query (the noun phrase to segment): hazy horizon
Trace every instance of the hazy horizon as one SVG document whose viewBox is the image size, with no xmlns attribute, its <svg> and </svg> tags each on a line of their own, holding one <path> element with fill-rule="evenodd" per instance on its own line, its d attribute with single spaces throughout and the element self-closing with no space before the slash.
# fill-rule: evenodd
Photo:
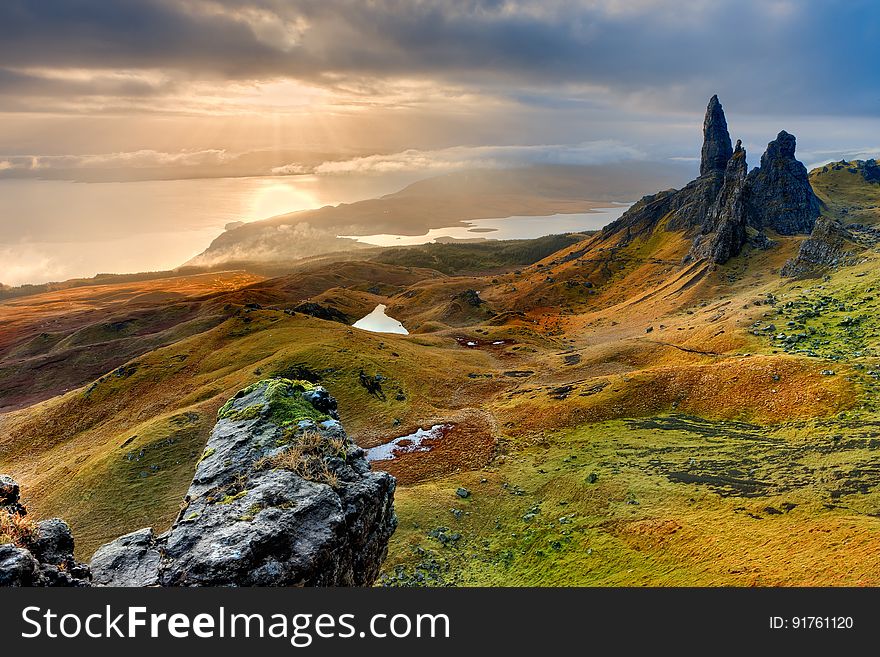
<svg viewBox="0 0 880 657">
<path fill-rule="evenodd" d="M 112 5 L 96 0 L 12 0 L 0 6 L 0 280 L 10 285 L 145 266 L 174 266 L 204 248 L 228 220 L 251 220 L 323 204 L 370 198 L 401 188 L 403 183 L 454 171 L 546 165 L 597 165 L 626 162 L 696 166 L 705 100 L 717 92 L 727 113 L 732 137 L 742 139 L 754 167 L 768 141 L 784 128 L 798 137 L 798 156 L 808 167 L 837 159 L 880 155 L 876 66 L 854 53 L 871 51 L 880 23 L 870 4 L 857 0 L 843 7 L 819 2 L 692 2 L 681 12 L 660 1 L 462 0 L 445 3 L 335 0 L 150 0 Z M 258 181 L 270 177 L 283 189 L 266 192 Z"/>
</svg>

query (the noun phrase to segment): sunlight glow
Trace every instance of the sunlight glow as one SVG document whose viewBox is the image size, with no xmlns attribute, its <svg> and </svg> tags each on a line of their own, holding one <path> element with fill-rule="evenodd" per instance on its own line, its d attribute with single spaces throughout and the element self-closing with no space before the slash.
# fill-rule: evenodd
<svg viewBox="0 0 880 657">
<path fill-rule="evenodd" d="M 276 181 L 269 180 L 263 181 L 261 185 L 254 193 L 250 203 L 249 215 L 245 220 L 249 221 L 261 219 L 292 212 L 320 207 L 319 203 L 313 194 L 305 189 L 311 176 L 297 176 L 294 180 Z"/>
</svg>

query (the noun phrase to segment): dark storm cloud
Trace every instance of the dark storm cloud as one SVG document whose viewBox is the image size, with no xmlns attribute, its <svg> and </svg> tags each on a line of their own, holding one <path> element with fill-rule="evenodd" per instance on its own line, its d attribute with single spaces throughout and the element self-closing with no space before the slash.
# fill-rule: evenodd
<svg viewBox="0 0 880 657">
<path fill-rule="evenodd" d="M 647 0 L 544 1 L 486 0 L 294 0 L 115 0 L 4 0 L 0 5 L 0 63 L 12 71 L 35 68 L 161 69 L 182 79 L 209 78 L 241 80 L 290 77 L 328 85 L 350 78 L 426 77 L 449 84 L 469 85 L 528 104 L 549 104 L 540 91 L 568 86 L 600 87 L 603 93 L 626 99 L 630 107 L 681 109 L 702 102 L 713 90 L 735 100 L 741 111 L 876 114 L 880 103 L 880 74 L 873 55 L 880 32 L 880 12 L 871 0 L 852 0 L 848 2 L 708 0 L 658 2 Z M 577 102 L 563 99 L 554 102 L 576 108 Z"/>
</svg>

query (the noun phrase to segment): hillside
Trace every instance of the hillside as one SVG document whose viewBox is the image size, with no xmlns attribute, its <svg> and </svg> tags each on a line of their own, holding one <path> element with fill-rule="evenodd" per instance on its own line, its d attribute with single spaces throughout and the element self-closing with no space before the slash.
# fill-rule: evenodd
<svg viewBox="0 0 880 657">
<path fill-rule="evenodd" d="M 242 274 L 66 290 L 9 301 L 3 356 L 3 404 L 18 409 L 0 416 L 0 468 L 21 482 L 35 516 L 61 515 L 72 524 L 81 558 L 111 538 L 149 524 L 159 532 L 171 526 L 221 405 L 239 389 L 266 378 L 285 377 L 320 383 L 338 400 L 340 420 L 361 448 L 425 439 L 424 445 L 372 464 L 397 476 L 396 506 L 399 522 L 380 581 L 392 585 L 880 585 L 880 496 L 876 428 L 880 422 L 880 332 L 877 317 L 880 251 L 866 228 L 880 198 L 880 184 L 857 172 L 831 166 L 807 173 L 794 154 L 794 138 L 783 130 L 770 142 L 759 167 L 748 172 L 745 152 L 733 144 L 716 98 L 707 110 L 700 176 L 681 188 L 645 197 L 616 222 L 596 234 L 549 238 L 526 244 L 438 245 L 371 252 L 367 260 L 321 261 L 284 277 L 249 280 Z M 380 303 L 410 334 L 368 333 L 349 326 Z M 43 367 L 59 369 L 28 397 L 8 372 L 37 383 Z M 78 345 L 97 358 L 86 367 L 70 355 Z M 107 327 L 130 318 L 134 325 L 110 336 Z M 791 261 L 805 265 L 789 276 L 781 275 Z M 69 391 L 48 382 L 63 376 Z"/>
</svg>

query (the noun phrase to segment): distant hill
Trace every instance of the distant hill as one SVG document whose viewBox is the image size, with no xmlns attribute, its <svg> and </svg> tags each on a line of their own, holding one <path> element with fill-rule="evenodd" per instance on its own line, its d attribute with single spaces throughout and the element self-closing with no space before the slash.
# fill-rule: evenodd
<svg viewBox="0 0 880 657">
<path fill-rule="evenodd" d="M 381 198 L 282 215 L 236 227 L 223 233 L 201 254 L 186 263 L 190 266 L 216 266 L 231 262 L 273 262 L 313 256 L 335 251 L 370 248 L 351 239 L 340 239 L 337 235 L 369 235 L 378 234 L 421 235 L 432 229 L 459 225 L 463 221 L 519 215 L 541 216 L 550 214 L 583 212 L 616 201 L 630 201 L 653 189 L 668 187 L 688 179 L 686 166 L 631 162 L 598 166 L 548 166 L 517 169 L 458 172 L 417 182 L 396 193 Z"/>
</svg>

